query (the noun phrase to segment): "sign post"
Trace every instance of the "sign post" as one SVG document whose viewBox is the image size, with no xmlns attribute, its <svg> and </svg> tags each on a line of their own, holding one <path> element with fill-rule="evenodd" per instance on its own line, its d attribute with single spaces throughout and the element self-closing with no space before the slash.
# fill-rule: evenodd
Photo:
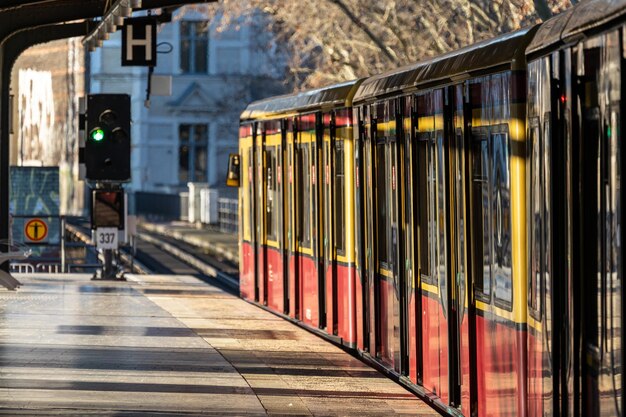
<svg viewBox="0 0 626 417">
<path fill-rule="evenodd" d="M 113 259 L 119 247 L 119 239 L 120 233 L 124 230 L 126 222 L 126 211 L 125 192 L 120 188 L 109 185 L 105 188 L 96 189 L 92 190 L 91 219 L 92 230 L 95 231 L 93 235 L 97 249 L 102 251 L 104 259 L 103 268 L 98 279 L 112 280 L 119 279 L 117 274 L 113 265 Z"/>
</svg>

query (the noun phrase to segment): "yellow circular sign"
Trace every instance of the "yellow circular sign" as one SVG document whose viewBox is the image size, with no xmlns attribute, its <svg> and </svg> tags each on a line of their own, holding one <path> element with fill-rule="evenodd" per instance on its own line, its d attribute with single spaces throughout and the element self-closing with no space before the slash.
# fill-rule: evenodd
<svg viewBox="0 0 626 417">
<path fill-rule="evenodd" d="M 32 242 L 40 242 L 46 238 L 48 234 L 48 226 L 43 220 L 35 218 L 28 221 L 24 228 L 24 232 L 27 239 Z"/>
</svg>

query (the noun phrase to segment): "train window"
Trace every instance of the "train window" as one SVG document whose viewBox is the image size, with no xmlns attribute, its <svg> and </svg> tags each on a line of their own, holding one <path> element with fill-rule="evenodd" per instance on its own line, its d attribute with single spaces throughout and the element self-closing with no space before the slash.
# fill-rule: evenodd
<svg viewBox="0 0 626 417">
<path fill-rule="evenodd" d="M 312 163 L 308 145 L 303 147 L 302 157 L 303 163 L 303 191 L 301 197 L 304 201 L 303 206 L 303 214 L 302 239 L 301 243 L 306 247 L 311 248 L 311 204 L 312 194 L 311 179 Z"/>
<path fill-rule="evenodd" d="M 264 134 L 261 125 L 257 124 L 257 134 L 255 140 L 256 149 L 255 156 L 255 170 L 255 195 L 256 227 L 256 239 L 259 244 L 263 244 L 264 238 L 264 212 L 265 208 L 264 199 L 264 192 L 265 192 L 263 184 L 265 174 L 263 169 L 264 161 L 263 142 L 264 144 Z"/>
<path fill-rule="evenodd" d="M 457 150 L 454 157 L 454 183 L 456 200 L 454 210 L 456 226 L 456 236 L 453 238 L 457 240 L 456 250 L 456 254 L 458 265 L 458 275 L 456 281 L 459 288 L 459 299 L 460 317 L 462 318 L 465 312 L 465 307 L 464 303 L 465 297 L 466 262 L 465 221 L 465 163 L 463 148 L 464 138 L 462 128 L 457 128 L 455 132 L 456 140 L 455 145 Z"/>
<path fill-rule="evenodd" d="M 346 192 L 345 188 L 344 161 L 344 146 L 343 141 L 337 141 L 335 147 L 334 167 L 335 171 L 334 186 L 334 198 L 333 200 L 335 205 L 334 210 L 335 215 L 334 240 L 337 252 L 340 255 L 345 255 L 345 223 L 346 219 L 344 205 L 344 200 Z"/>
<path fill-rule="evenodd" d="M 416 96 L 417 105 L 416 110 L 417 121 L 418 157 L 417 177 L 419 181 L 418 199 L 419 209 L 418 229 L 420 246 L 419 253 L 422 280 L 429 284 L 437 286 L 446 311 L 447 297 L 443 294 L 447 293 L 447 254 L 446 217 L 448 209 L 446 199 L 446 173 L 444 132 L 443 115 L 443 90 L 434 90 L 428 93 Z"/>
<path fill-rule="evenodd" d="M 276 147 L 267 147 L 266 152 L 266 209 L 267 213 L 266 218 L 266 231 L 268 240 L 277 241 L 277 216 L 279 209 L 279 205 L 277 189 L 277 156 Z"/>
<path fill-rule="evenodd" d="M 532 147 L 530 165 L 531 184 L 530 201 L 530 205 L 531 213 L 529 221 L 531 246 L 530 263 L 529 297 L 528 301 L 530 314 L 537 320 L 541 320 L 541 295 L 542 275 L 541 271 L 542 261 L 541 239 L 542 235 L 542 195 L 541 166 L 542 162 L 541 153 L 541 139 L 538 124 L 538 117 L 530 120 L 529 140 Z"/>
<path fill-rule="evenodd" d="M 476 258 L 475 285 L 477 298 L 489 302 L 491 293 L 491 244 L 490 195 L 489 188 L 490 184 L 489 177 L 489 150 L 486 132 L 482 128 L 472 129 L 473 167 L 473 172 L 472 174 L 474 203 L 473 218 L 475 236 L 483 235 L 482 244 L 476 244 Z"/>
<path fill-rule="evenodd" d="M 446 202 L 446 188 L 445 184 L 446 176 L 446 169 L 444 159 L 444 148 L 443 131 L 439 130 L 436 133 L 436 204 L 433 208 L 436 212 L 432 223 L 436 238 L 436 251 L 435 257 L 436 261 L 436 269 L 435 274 L 439 280 L 441 294 L 447 294 L 446 286 L 447 280 L 446 278 L 447 266 L 446 258 L 447 254 L 446 249 L 446 231 L 447 227 L 446 216 L 447 207 Z M 441 295 L 441 300 L 445 303 L 448 296 Z M 447 311 L 445 304 L 443 312 Z M 435 249 L 435 245 L 431 246 Z"/>
<path fill-rule="evenodd" d="M 432 282 L 430 278 L 430 256 L 429 252 L 430 230 L 428 220 L 429 195 L 427 191 L 428 183 L 427 172 L 428 174 L 428 165 L 429 157 L 428 157 L 430 133 L 423 133 L 418 136 L 419 139 L 417 152 L 418 166 L 416 170 L 416 174 L 418 181 L 418 192 L 416 193 L 418 201 L 418 224 L 419 246 L 419 260 L 420 272 L 422 279 L 426 282 Z"/>
<path fill-rule="evenodd" d="M 415 285 L 415 244 L 414 238 L 415 234 L 415 218 L 413 184 L 415 160 L 412 137 L 412 97 L 408 96 L 404 98 L 402 109 L 404 142 L 405 149 L 403 162 L 405 171 L 404 177 L 405 181 L 404 185 L 405 189 L 404 208 L 405 213 L 404 222 L 406 257 L 407 278 L 406 282 L 407 294 L 410 294 Z"/>
<path fill-rule="evenodd" d="M 439 275 L 445 281 L 446 260 L 445 256 L 445 225 L 444 221 L 445 209 L 445 195 L 442 191 L 444 186 L 445 172 L 443 164 L 443 132 L 438 131 L 418 134 L 419 144 L 419 173 L 420 181 L 419 204 L 420 262 L 422 278 L 424 282 L 435 285 L 437 284 Z M 430 138 L 437 137 L 436 141 Z"/>
<path fill-rule="evenodd" d="M 618 355 L 621 349 L 616 347 L 614 337 L 609 335 L 614 334 L 614 329 L 621 328 L 621 316 L 613 301 L 615 292 L 620 291 L 622 286 L 621 243 L 620 239 L 621 217 L 621 211 L 620 204 L 621 196 L 620 183 L 621 179 L 619 151 L 619 115 L 616 108 L 611 110 L 610 120 L 606 120 L 607 125 L 606 130 L 607 151 L 606 208 L 606 256 L 607 291 L 605 295 L 605 303 L 607 307 L 607 329 L 605 333 L 607 340 L 606 344 L 611 352 L 611 356 Z"/>
<path fill-rule="evenodd" d="M 377 205 L 376 209 L 377 215 L 377 241 L 378 259 L 380 263 L 386 266 L 390 260 L 388 252 L 387 237 L 387 232 L 389 228 L 388 219 L 388 207 L 389 202 L 387 197 L 388 191 L 388 184 L 386 160 L 385 149 L 385 145 L 383 141 L 382 143 L 376 145 L 376 199 Z"/>
<path fill-rule="evenodd" d="M 296 154 L 297 159 L 295 172 L 296 180 L 297 210 L 298 232 L 298 241 L 300 247 L 307 248 L 311 248 L 310 217 L 310 204 L 311 194 L 310 174 L 311 166 L 309 158 L 308 144 L 297 145 Z"/>
<path fill-rule="evenodd" d="M 502 306 L 510 310 L 512 306 L 513 297 L 512 278 L 511 239 L 511 214 L 510 199 L 509 146 L 507 133 L 501 132 L 491 135 L 492 153 L 491 200 L 492 206 L 492 219 L 493 265 L 492 269 L 496 304 L 502 303 Z"/>
<path fill-rule="evenodd" d="M 541 142 L 542 167 L 541 171 L 543 187 L 543 230 L 542 239 L 543 239 L 541 252 L 542 258 L 542 275 L 543 273 L 542 286 L 540 289 L 540 296 L 547 310 L 551 310 L 551 297 L 545 298 L 547 288 L 546 283 L 552 276 L 552 243 L 551 239 L 552 233 L 551 211 L 552 207 L 551 194 L 551 186 L 552 182 L 551 173 L 551 126 L 550 122 L 551 116 L 551 112 L 545 112 L 544 117 L 543 135 Z"/>
<path fill-rule="evenodd" d="M 365 185 L 362 189 L 364 195 L 363 200 L 364 205 L 363 210 L 363 220 L 366 230 L 364 230 L 364 259 L 365 263 L 364 267 L 369 271 L 373 270 L 374 238 L 373 240 L 375 218 L 374 218 L 373 188 L 374 181 L 373 174 L 373 153 L 370 145 L 374 135 L 375 123 L 372 121 L 364 126 L 365 138 L 363 149 L 363 160 L 364 164 L 362 172 L 363 178 L 363 182 Z M 366 121 L 370 111 L 369 106 L 365 107 L 366 115 Z"/>
<path fill-rule="evenodd" d="M 248 191 L 247 201 L 245 202 L 248 216 L 247 221 L 247 225 L 244 226 L 244 234 L 246 230 L 252 232 L 254 223 L 254 214 L 253 207 L 254 197 L 253 168 L 253 147 L 251 146 L 248 151 L 248 157 L 246 162 L 245 160 L 245 174 L 248 182 L 247 193 Z M 252 233 L 251 236 L 252 239 Z"/>
</svg>

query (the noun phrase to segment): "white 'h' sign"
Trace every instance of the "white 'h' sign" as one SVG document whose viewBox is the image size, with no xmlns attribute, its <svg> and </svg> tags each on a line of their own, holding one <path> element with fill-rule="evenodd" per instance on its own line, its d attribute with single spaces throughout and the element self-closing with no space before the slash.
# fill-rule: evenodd
<svg viewBox="0 0 626 417">
<path fill-rule="evenodd" d="M 142 17 L 138 18 L 133 18 L 125 19 L 122 31 L 122 45 L 121 62 L 122 66 L 156 66 L 157 56 L 156 36 L 157 38 L 156 27 L 157 23 L 155 17 Z"/>
<path fill-rule="evenodd" d="M 126 59 L 129 61 L 133 61 L 133 46 L 143 46 L 145 53 L 145 61 L 152 61 L 152 26 L 145 26 L 145 39 L 135 39 L 133 36 L 133 24 L 128 25 L 126 33 Z"/>
</svg>

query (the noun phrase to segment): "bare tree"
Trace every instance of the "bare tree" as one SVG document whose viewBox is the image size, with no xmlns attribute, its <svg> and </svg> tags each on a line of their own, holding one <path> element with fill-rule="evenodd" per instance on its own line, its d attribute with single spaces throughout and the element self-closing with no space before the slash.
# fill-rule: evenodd
<svg viewBox="0 0 626 417">
<path fill-rule="evenodd" d="M 259 30 L 272 34 L 271 39 L 288 60 L 284 69 L 286 84 L 293 89 L 304 89 L 366 76 L 460 48 L 497 35 L 535 24 L 571 6 L 571 0 L 390 0 L 383 2 L 374 2 L 367 0 L 318 0 L 314 2 L 302 2 L 298 0 L 224 0 L 218 4 L 194 7 L 212 18 L 218 15 L 224 25 L 243 18 L 248 24 L 257 25 Z M 268 48 L 264 44 L 255 46 L 259 48 Z"/>
<path fill-rule="evenodd" d="M 552 18 L 552 13 L 551 9 L 546 0 L 534 0 L 534 5 L 538 15 L 543 21 L 548 20 L 551 16 Z"/>
</svg>

